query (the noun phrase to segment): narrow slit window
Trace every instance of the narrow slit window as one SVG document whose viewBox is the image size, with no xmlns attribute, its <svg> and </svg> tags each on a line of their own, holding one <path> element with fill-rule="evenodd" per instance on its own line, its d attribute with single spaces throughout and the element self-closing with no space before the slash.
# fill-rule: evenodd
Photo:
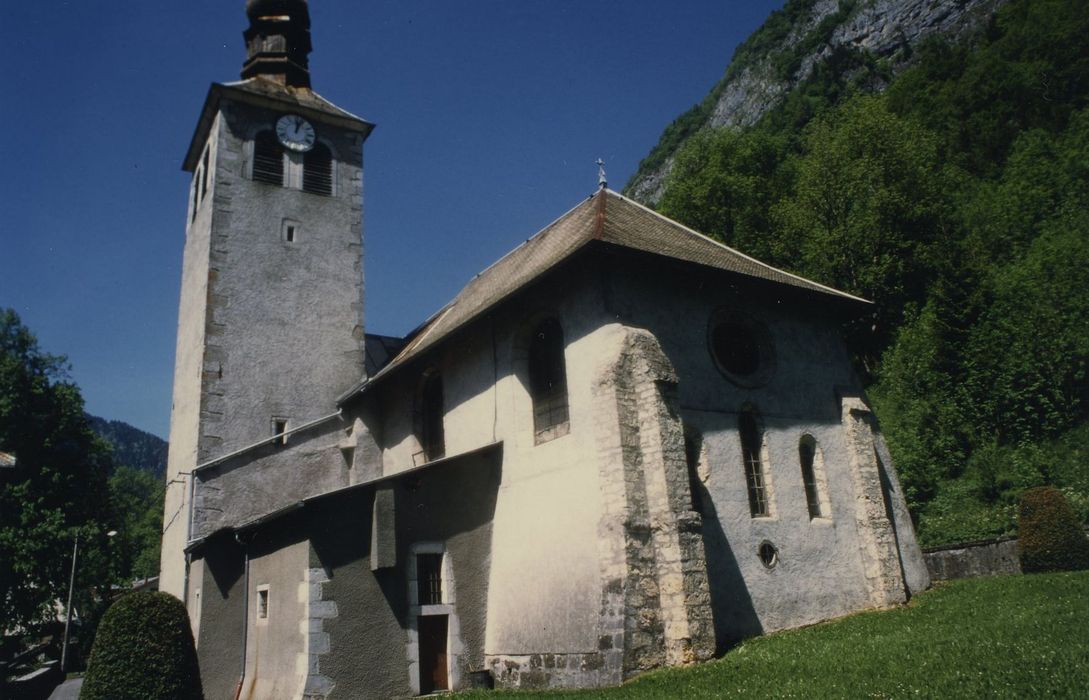
<svg viewBox="0 0 1089 700">
<path fill-rule="evenodd" d="M 288 424 L 287 418 L 274 418 L 272 422 L 272 433 L 275 438 L 274 444 L 279 447 L 287 445 L 287 437 L 286 433 Z"/>
<path fill-rule="evenodd" d="M 739 430 L 745 474 L 751 513 L 752 517 L 768 517 L 770 514 L 767 489 L 761 454 L 763 440 L 763 436 L 756 417 L 751 409 L 744 409 L 739 416 Z"/>
<path fill-rule="evenodd" d="M 418 604 L 423 605 L 438 605 L 443 603 L 443 581 L 442 576 L 443 554 L 439 553 L 417 554 L 417 584 Z"/>
<path fill-rule="evenodd" d="M 281 240 L 286 243 L 296 243 L 301 241 L 302 237 L 302 225 L 298 221 L 284 218 L 281 224 Z"/>
<path fill-rule="evenodd" d="M 432 371 L 424 379 L 420 394 L 420 432 L 419 439 L 427 462 L 443 457 L 445 453 L 444 434 L 444 400 L 442 379 L 440 373 Z"/>
<path fill-rule="evenodd" d="M 254 142 L 253 173 L 253 180 L 282 186 L 284 171 L 284 153 L 281 145 L 271 131 L 263 131 L 256 135 Z"/>
<path fill-rule="evenodd" d="M 303 158 L 303 184 L 302 189 L 306 192 L 326 196 L 333 195 L 333 169 L 334 163 L 331 152 L 328 147 L 318 142 L 310 151 L 306 152 Z"/>
<path fill-rule="evenodd" d="M 535 328 L 530 343 L 528 357 L 528 370 L 534 421 L 535 440 L 538 444 L 569 433 L 569 411 L 565 364 L 565 348 L 562 328 L 555 318 L 543 321 Z"/>
<path fill-rule="evenodd" d="M 257 620 L 267 620 L 269 616 L 269 589 L 266 584 L 257 588 L 256 611 Z"/>
<path fill-rule="evenodd" d="M 803 482 L 809 515 L 811 519 L 822 517 L 820 498 L 814 466 L 816 454 L 816 442 L 812 436 L 804 435 L 799 443 L 799 456 Z"/>
<path fill-rule="evenodd" d="M 210 151 L 207 146 L 203 154 L 202 165 L 202 171 L 200 193 L 199 199 L 202 203 L 207 193 L 209 175 Z"/>
</svg>

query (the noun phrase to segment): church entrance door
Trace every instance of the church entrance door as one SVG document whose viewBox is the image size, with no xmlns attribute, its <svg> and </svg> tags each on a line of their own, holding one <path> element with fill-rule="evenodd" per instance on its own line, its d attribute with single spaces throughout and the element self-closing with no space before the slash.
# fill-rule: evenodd
<svg viewBox="0 0 1089 700">
<path fill-rule="evenodd" d="M 418 642 L 420 670 L 420 693 L 425 694 L 440 690 L 448 690 L 447 655 L 448 615 L 427 615 L 418 618 Z"/>
</svg>

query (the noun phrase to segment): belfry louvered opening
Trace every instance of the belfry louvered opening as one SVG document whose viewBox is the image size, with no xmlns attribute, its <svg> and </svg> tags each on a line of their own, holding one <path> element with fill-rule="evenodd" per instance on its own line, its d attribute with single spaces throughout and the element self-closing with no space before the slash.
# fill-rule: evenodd
<svg viewBox="0 0 1089 700">
<path fill-rule="evenodd" d="M 313 148 L 304 155 L 303 162 L 303 191 L 325 196 L 333 195 L 333 158 L 330 149 L 322 143 L 316 143 Z"/>
<path fill-rule="evenodd" d="M 256 135 L 254 142 L 253 180 L 283 186 L 284 153 L 281 145 L 271 131 L 263 131 Z"/>
</svg>

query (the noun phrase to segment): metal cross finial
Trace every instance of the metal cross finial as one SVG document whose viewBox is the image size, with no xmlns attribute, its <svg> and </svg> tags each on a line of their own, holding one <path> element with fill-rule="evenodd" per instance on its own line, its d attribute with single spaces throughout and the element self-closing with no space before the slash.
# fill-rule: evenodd
<svg viewBox="0 0 1089 700">
<path fill-rule="evenodd" d="M 599 180 L 598 184 L 600 189 L 605 189 L 607 186 L 607 181 L 605 169 L 604 167 L 605 163 L 603 159 L 599 158 L 596 162 L 599 168 Z"/>
</svg>

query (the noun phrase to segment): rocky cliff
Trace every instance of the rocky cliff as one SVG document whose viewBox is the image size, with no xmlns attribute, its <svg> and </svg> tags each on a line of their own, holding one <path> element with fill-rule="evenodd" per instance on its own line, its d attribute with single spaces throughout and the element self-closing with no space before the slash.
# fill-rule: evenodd
<svg viewBox="0 0 1089 700">
<path fill-rule="evenodd" d="M 704 101 L 674 122 L 625 188 L 625 193 L 644 203 L 655 204 L 661 196 L 677 150 L 697 131 L 709 128 L 753 126 L 782 100 L 785 95 L 811 78 L 821 68 L 827 66 L 836 55 L 846 52 L 879 62 L 889 76 L 911 63 L 912 47 L 929 36 L 940 35 L 954 41 L 988 19 L 1005 0 L 788 0 L 784 8 L 772 14 L 762 27 L 738 47 L 725 74 Z M 871 81 L 866 89 L 879 90 L 884 87 L 884 81 Z"/>
</svg>

